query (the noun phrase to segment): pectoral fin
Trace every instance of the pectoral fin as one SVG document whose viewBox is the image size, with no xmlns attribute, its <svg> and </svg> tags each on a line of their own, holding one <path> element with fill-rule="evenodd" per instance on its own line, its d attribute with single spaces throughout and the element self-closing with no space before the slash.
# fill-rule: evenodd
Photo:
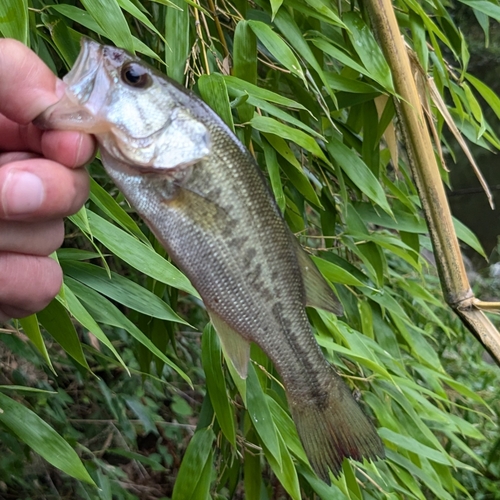
<svg viewBox="0 0 500 500">
<path fill-rule="evenodd" d="M 322 309 L 333 313 L 339 316 L 343 314 L 343 310 L 342 306 L 332 290 L 314 263 L 309 256 L 300 245 L 298 241 L 294 239 L 296 246 L 296 253 L 299 265 L 301 269 L 304 284 L 306 292 L 306 305 L 312 307 Z"/>
<path fill-rule="evenodd" d="M 221 341 L 223 351 L 225 356 L 230 359 L 234 367 L 242 379 L 247 378 L 248 368 L 248 364 L 250 356 L 250 343 L 246 340 L 238 333 L 231 328 L 228 324 L 212 311 L 209 311 L 210 318 Z"/>
</svg>

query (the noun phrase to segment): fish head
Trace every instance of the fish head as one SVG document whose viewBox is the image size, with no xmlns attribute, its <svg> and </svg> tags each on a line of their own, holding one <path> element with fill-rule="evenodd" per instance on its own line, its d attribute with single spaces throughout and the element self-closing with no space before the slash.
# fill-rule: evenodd
<svg viewBox="0 0 500 500">
<path fill-rule="evenodd" d="M 205 125 L 192 114 L 186 104 L 186 91 L 159 72 L 125 50 L 110 46 L 104 46 L 86 37 L 82 37 L 80 53 L 72 69 L 63 79 L 66 85 L 64 96 L 56 103 L 43 112 L 34 122 L 38 127 L 45 129 L 73 130 L 94 134 L 106 154 L 119 161 L 138 169 L 168 170 L 191 165 L 207 156 L 211 149 L 210 133 Z"/>
</svg>

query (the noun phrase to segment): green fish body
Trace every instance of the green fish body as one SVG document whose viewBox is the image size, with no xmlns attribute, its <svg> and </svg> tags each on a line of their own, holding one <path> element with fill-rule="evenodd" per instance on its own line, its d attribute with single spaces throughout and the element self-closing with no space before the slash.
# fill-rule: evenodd
<svg viewBox="0 0 500 500">
<path fill-rule="evenodd" d="M 222 342 L 224 351 L 242 377 L 246 377 L 250 341 L 258 344 L 273 362 L 283 381 L 292 415 L 306 453 L 315 472 L 329 483 L 329 469 L 338 474 L 344 457 L 376 459 L 385 453 L 375 429 L 354 400 L 348 388 L 327 362 L 313 336 L 305 310 L 306 304 L 341 314 L 341 306 L 311 260 L 303 251 L 285 223 L 261 173 L 251 155 L 216 114 L 197 97 L 124 50 L 83 39 L 81 54 L 65 80 L 68 85 L 65 97 L 42 114 L 36 122 L 44 128 L 80 130 L 95 134 L 100 145 L 101 157 L 108 174 L 152 230 L 174 261 L 190 279 L 202 298 Z"/>
</svg>

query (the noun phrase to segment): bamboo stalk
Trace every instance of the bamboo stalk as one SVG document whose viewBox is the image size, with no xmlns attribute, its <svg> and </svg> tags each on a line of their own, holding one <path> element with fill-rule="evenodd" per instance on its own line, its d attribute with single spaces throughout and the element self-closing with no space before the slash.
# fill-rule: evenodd
<svg viewBox="0 0 500 500">
<path fill-rule="evenodd" d="M 432 242 L 441 284 L 446 302 L 457 314 L 466 326 L 490 353 L 498 364 L 500 364 L 500 334 L 481 309 L 488 309 L 487 305 L 475 298 L 470 286 L 461 254 L 445 192 L 434 153 L 434 149 L 426 123 L 406 48 L 396 20 L 391 0 L 364 0 L 370 15 L 373 30 L 381 46 L 391 70 L 396 93 L 401 99 L 396 99 L 396 106 L 412 172 L 422 205 Z"/>
</svg>

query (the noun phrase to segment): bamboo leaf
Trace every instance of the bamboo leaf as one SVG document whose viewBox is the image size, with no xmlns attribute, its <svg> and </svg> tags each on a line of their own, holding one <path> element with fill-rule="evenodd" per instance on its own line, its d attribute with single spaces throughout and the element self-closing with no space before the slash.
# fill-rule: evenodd
<svg viewBox="0 0 500 500">
<path fill-rule="evenodd" d="M 132 218 L 116 201 L 112 196 L 93 179 L 90 179 L 91 184 L 90 199 L 107 215 L 124 229 L 144 243 L 149 246 L 151 246 L 150 242 Z"/>
<path fill-rule="evenodd" d="M 276 151 L 270 146 L 268 142 L 264 140 L 262 145 L 264 152 L 266 161 L 266 165 L 269 175 L 272 190 L 280 211 L 283 213 L 286 206 L 286 201 L 280 175 L 280 167 L 277 160 Z"/>
<path fill-rule="evenodd" d="M 37 316 L 34 314 L 19 320 L 24 332 L 42 356 L 53 372 L 54 370 L 51 360 L 48 354 L 38 323 Z"/>
<path fill-rule="evenodd" d="M 4 37 L 16 39 L 25 44 L 28 44 L 28 30 L 29 26 L 28 19 L 28 0 L 3 0 L 0 4 L 0 32 Z"/>
<path fill-rule="evenodd" d="M 58 300 L 54 299 L 46 308 L 38 313 L 38 319 L 42 325 L 52 336 L 66 352 L 85 368 L 91 370 L 83 353 L 82 347 L 75 328 L 66 310 Z"/>
<path fill-rule="evenodd" d="M 279 94 L 268 89 L 258 87 L 258 86 L 234 76 L 226 75 L 224 78 L 226 82 L 228 90 L 232 96 L 241 96 L 247 94 L 260 100 L 262 100 L 294 109 L 308 110 L 307 108 L 301 104 L 285 96 Z"/>
<path fill-rule="evenodd" d="M 226 84 L 223 75 L 216 73 L 209 75 L 202 75 L 198 81 L 198 85 L 201 97 L 222 119 L 234 133 L 234 125 L 228 95 Z"/>
<path fill-rule="evenodd" d="M 282 459 L 280 442 L 277 433 L 268 404 L 266 396 L 263 391 L 251 362 L 248 367 L 247 388 L 246 396 L 248 412 L 256 431 L 260 438 L 261 443 L 265 444 L 269 456 L 273 457 L 274 461 L 278 468 L 281 468 L 281 461 Z"/>
<path fill-rule="evenodd" d="M 281 64 L 292 73 L 305 81 L 305 77 L 299 62 L 290 48 L 279 35 L 272 30 L 268 25 L 260 21 L 252 21 L 247 22 L 257 37 L 266 48 L 275 58 L 278 63 Z"/>
<path fill-rule="evenodd" d="M 168 304 L 167 304 L 160 298 L 145 288 L 113 272 L 109 274 L 102 268 L 91 264 L 67 261 L 61 264 L 66 274 L 90 287 L 106 296 L 123 305 L 147 315 L 168 321 L 172 321 L 185 324 L 189 324 L 177 315 Z"/>
<path fill-rule="evenodd" d="M 282 437 L 278 434 L 280 456 L 280 460 L 278 462 L 274 455 L 268 451 L 267 443 L 263 441 L 263 446 L 264 452 L 274 473 L 275 473 L 280 482 L 293 500 L 300 500 L 302 499 L 297 473 L 295 467 L 289 452 L 285 445 Z"/>
<path fill-rule="evenodd" d="M 467 5 L 477 11 L 481 12 L 494 19 L 500 22 L 500 6 L 494 3 L 487 0 L 458 0 L 463 4 Z"/>
<path fill-rule="evenodd" d="M 166 47 L 165 50 L 165 62 L 167 66 L 167 72 L 168 76 L 179 83 L 183 83 L 187 60 L 189 55 L 190 47 L 190 34 L 189 13 L 187 3 L 182 0 L 169 0 L 169 4 L 166 9 L 165 30 Z"/>
<path fill-rule="evenodd" d="M 94 485 L 93 481 L 74 450 L 57 432 L 33 412 L 19 403 L 6 396 L 0 392 L 0 422 L 8 428 L 37 453 L 54 466 L 78 480 Z"/>
<path fill-rule="evenodd" d="M 354 48 L 365 66 L 374 80 L 391 93 L 394 93 L 394 86 L 392 81 L 391 72 L 379 46 L 373 36 L 372 32 L 357 13 L 349 12 L 344 15 L 343 19 L 346 25 L 349 29 L 348 33 Z"/>
<path fill-rule="evenodd" d="M 385 211 L 392 216 L 392 212 L 381 184 L 371 171 L 355 152 L 340 141 L 334 137 L 330 137 L 327 146 L 328 151 L 331 156 L 340 166 L 345 173 L 351 180 L 357 188 L 358 188 Z"/>
<path fill-rule="evenodd" d="M 327 162 L 328 162 L 323 152 L 315 140 L 309 135 L 301 131 L 279 122 L 271 118 L 257 115 L 252 118 L 250 123 L 253 128 L 265 133 L 270 133 L 292 141 Z"/>
<path fill-rule="evenodd" d="M 222 352 L 217 335 L 210 323 L 205 329 L 202 336 L 202 360 L 206 378 L 207 388 L 217 419 L 226 438 L 235 448 L 236 446 L 236 435 L 233 411 L 229 402 L 222 365 Z"/>
<path fill-rule="evenodd" d="M 94 320 L 104 324 L 117 327 L 122 328 L 129 333 L 139 342 L 143 345 L 166 364 L 175 370 L 188 384 L 192 385 L 191 379 L 173 362 L 138 328 L 115 306 L 112 303 L 90 288 L 66 276 L 65 283 L 78 298 L 84 302 L 91 313 Z"/>
<path fill-rule="evenodd" d="M 172 500 L 198 500 L 199 497 L 194 496 L 196 488 L 204 476 L 204 469 L 211 454 L 212 446 L 215 436 L 211 428 L 204 428 L 196 431 L 191 440 L 186 450 L 174 487 L 172 495 Z"/>
<path fill-rule="evenodd" d="M 183 290 L 196 296 L 198 295 L 185 276 L 176 268 L 152 249 L 126 233 L 93 212 L 87 211 L 90 230 L 92 235 L 116 255 L 135 268 L 153 278 L 163 283 Z"/>
<path fill-rule="evenodd" d="M 96 322 L 73 292 L 67 285 L 63 284 L 63 288 L 57 298 L 77 321 L 78 321 L 109 349 L 113 353 L 120 364 L 128 371 L 127 367 L 111 342 Z"/>
<path fill-rule="evenodd" d="M 106 37 L 110 39 L 116 45 L 132 52 L 134 51 L 134 44 L 130 30 L 122 11 L 119 6 L 117 0 L 82 0 L 82 3 L 87 11 L 101 28 L 104 32 Z"/>
</svg>

